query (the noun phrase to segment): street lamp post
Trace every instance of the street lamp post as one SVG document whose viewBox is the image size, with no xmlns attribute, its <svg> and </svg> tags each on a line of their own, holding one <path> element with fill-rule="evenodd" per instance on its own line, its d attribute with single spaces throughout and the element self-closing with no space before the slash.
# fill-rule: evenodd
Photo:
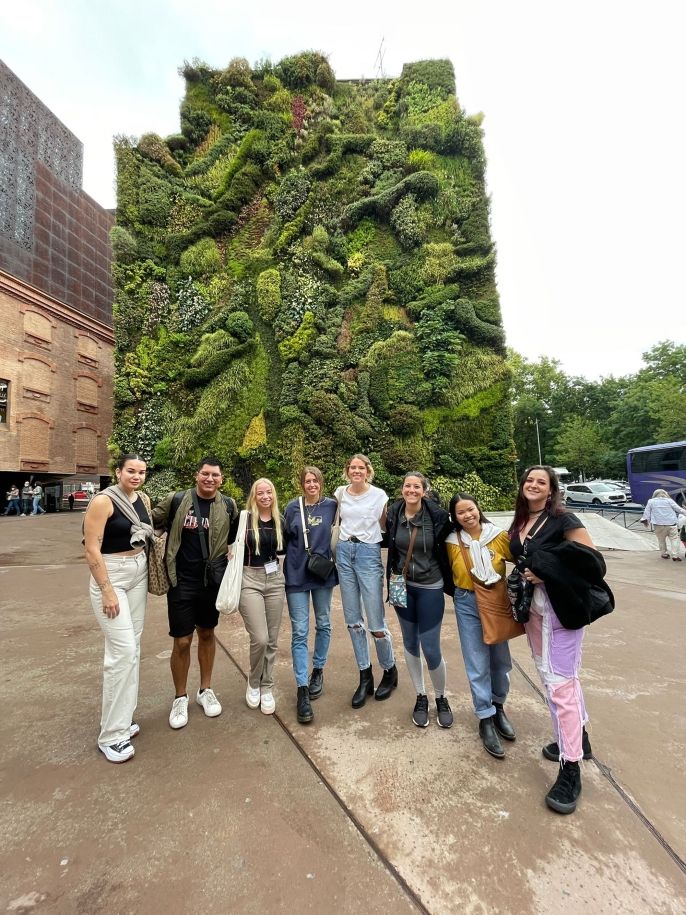
<svg viewBox="0 0 686 915">
<path fill-rule="evenodd" d="M 535 418 L 535 422 L 537 439 L 538 452 L 539 460 L 539 464 L 542 465 L 542 459 L 540 439 L 538 418 Z"/>
</svg>

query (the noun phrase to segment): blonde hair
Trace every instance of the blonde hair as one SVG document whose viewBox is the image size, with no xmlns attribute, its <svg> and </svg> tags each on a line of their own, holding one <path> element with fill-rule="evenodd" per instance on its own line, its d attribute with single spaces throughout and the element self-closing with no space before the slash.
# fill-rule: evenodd
<svg viewBox="0 0 686 915">
<path fill-rule="evenodd" d="M 250 516 L 250 528 L 253 534 L 255 542 L 255 554 L 260 555 L 259 512 L 256 500 L 256 493 L 257 487 L 263 484 L 268 484 L 272 490 L 273 498 L 271 509 L 271 515 L 274 525 L 277 541 L 277 550 L 283 550 L 283 533 L 281 521 L 281 516 L 279 511 L 277 494 L 273 484 L 268 478 L 259 478 L 252 485 L 246 504 L 246 509 Z"/>
<path fill-rule="evenodd" d="M 351 456 L 346 462 L 343 473 L 344 479 L 349 481 L 348 474 L 350 464 L 355 460 L 361 461 L 365 466 L 367 470 L 367 481 L 371 483 L 374 477 L 374 470 L 370 460 L 365 454 L 357 453 Z"/>
<path fill-rule="evenodd" d="M 666 490 L 662 489 L 656 489 L 653 493 L 651 498 L 670 498 L 669 494 Z"/>
</svg>

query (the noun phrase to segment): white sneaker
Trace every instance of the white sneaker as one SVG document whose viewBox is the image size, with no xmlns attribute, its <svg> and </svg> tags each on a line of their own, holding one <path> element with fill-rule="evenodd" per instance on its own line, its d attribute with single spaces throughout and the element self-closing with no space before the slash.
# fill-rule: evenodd
<svg viewBox="0 0 686 915">
<path fill-rule="evenodd" d="M 199 689 L 196 697 L 196 701 L 203 709 L 207 717 L 215 717 L 221 714 L 222 708 L 214 692 L 211 688 L 207 688 L 201 693 Z"/>
<path fill-rule="evenodd" d="M 249 708 L 254 709 L 260 708 L 261 700 L 260 691 L 259 687 L 255 689 L 251 688 L 250 684 L 248 683 L 246 691 L 246 702 Z"/>
<path fill-rule="evenodd" d="M 275 713 L 275 700 L 272 691 L 261 693 L 260 704 L 261 712 L 268 715 Z"/>
<path fill-rule="evenodd" d="M 169 724 L 174 729 L 179 729 L 187 725 L 188 721 L 188 696 L 182 696 L 174 700 L 169 717 Z"/>
<path fill-rule="evenodd" d="M 134 738 L 136 736 L 140 733 L 140 727 L 136 722 L 132 722 L 130 726 L 130 738 Z"/>
<path fill-rule="evenodd" d="M 123 741 L 118 744 L 112 745 L 99 745 L 99 748 L 110 762 L 115 763 L 122 763 L 133 757 L 135 753 L 134 747 L 127 741 Z"/>
</svg>

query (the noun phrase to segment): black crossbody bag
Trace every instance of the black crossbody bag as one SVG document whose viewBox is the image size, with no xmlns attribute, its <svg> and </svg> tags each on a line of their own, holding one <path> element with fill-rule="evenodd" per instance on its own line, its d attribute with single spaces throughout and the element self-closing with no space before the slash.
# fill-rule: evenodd
<svg viewBox="0 0 686 915">
<path fill-rule="evenodd" d="M 304 512 L 304 502 L 303 497 L 299 497 L 299 504 L 302 523 L 305 550 L 308 556 L 307 563 L 307 570 L 316 577 L 324 581 L 326 581 L 335 569 L 335 560 L 310 550 Z"/>
</svg>

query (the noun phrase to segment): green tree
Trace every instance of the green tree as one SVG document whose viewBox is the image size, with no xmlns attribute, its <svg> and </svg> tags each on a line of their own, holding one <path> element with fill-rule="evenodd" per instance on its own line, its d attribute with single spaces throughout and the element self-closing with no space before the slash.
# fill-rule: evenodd
<svg viewBox="0 0 686 915">
<path fill-rule="evenodd" d="M 554 446 L 554 458 L 557 463 L 566 465 L 571 472 L 580 474 L 586 477 L 592 477 L 600 475 L 607 459 L 609 449 L 603 438 L 600 428 L 598 424 L 581 416 L 572 416 L 563 423 L 557 435 Z"/>
</svg>

